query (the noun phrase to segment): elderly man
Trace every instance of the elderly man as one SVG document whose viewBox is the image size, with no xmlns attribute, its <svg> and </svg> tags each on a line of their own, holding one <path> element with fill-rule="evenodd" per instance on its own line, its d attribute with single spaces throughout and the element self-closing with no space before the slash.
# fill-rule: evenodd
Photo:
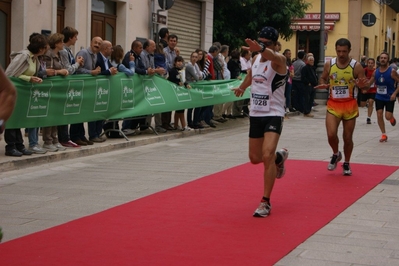
<svg viewBox="0 0 399 266">
<path fill-rule="evenodd" d="M 152 75 L 156 72 L 153 68 L 145 66 L 142 59 L 141 54 L 143 51 L 143 44 L 138 40 L 134 40 L 131 45 L 131 50 L 126 53 L 122 62 L 125 67 L 130 68 L 129 64 L 130 60 L 130 56 L 133 55 L 135 59 L 135 73 L 139 75 Z M 135 135 L 140 134 L 140 132 L 145 130 L 149 127 L 146 124 L 146 118 L 138 118 L 136 119 L 124 120 L 122 125 L 122 129 L 124 132 L 129 132 L 132 130 L 134 130 L 132 134 Z M 136 130 L 139 126 L 140 127 L 140 131 L 137 130 Z M 131 135 L 128 133 L 127 134 Z"/>
<path fill-rule="evenodd" d="M 140 56 L 144 66 L 146 69 L 150 69 L 154 70 L 154 74 L 164 75 L 167 71 L 163 68 L 155 68 L 154 59 L 154 53 L 156 49 L 156 45 L 154 41 L 150 39 L 149 39 L 144 42 L 143 46 L 143 50 Z M 162 120 L 161 115 L 159 112 L 158 114 L 154 114 L 155 124 L 155 130 L 158 132 L 165 133 L 168 131 L 162 127 Z M 146 124 L 150 125 L 152 117 L 148 116 L 146 120 Z"/>
<path fill-rule="evenodd" d="M 76 58 L 83 57 L 83 66 L 77 69 L 76 74 L 90 74 L 94 76 L 98 75 L 101 71 L 100 67 L 95 65 L 97 61 L 97 54 L 103 41 L 101 37 L 94 37 L 91 42 L 89 47 L 81 50 L 77 53 Z M 70 129 L 70 137 L 73 142 L 79 145 L 93 145 L 93 142 L 85 137 L 85 130 L 82 122 L 77 124 L 71 124 Z M 88 122 L 89 131 L 91 127 L 92 129 L 91 123 L 92 124 L 97 122 Z M 92 132 L 90 135 L 90 131 L 89 136 L 94 133 Z"/>
</svg>

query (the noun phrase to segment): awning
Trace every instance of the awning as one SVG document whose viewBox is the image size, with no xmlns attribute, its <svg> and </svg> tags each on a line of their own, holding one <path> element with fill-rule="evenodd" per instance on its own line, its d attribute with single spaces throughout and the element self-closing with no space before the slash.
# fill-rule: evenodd
<svg viewBox="0 0 399 266">
<path fill-rule="evenodd" d="M 320 22 L 310 21 L 294 21 L 290 26 L 290 28 L 295 31 L 319 31 L 320 29 Z M 325 30 L 330 31 L 331 31 L 334 29 L 335 21 L 325 21 Z"/>
</svg>

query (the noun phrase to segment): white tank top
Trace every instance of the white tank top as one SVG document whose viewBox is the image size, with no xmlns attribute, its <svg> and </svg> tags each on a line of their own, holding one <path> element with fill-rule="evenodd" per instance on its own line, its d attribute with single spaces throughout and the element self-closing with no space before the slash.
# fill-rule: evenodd
<svg viewBox="0 0 399 266">
<path fill-rule="evenodd" d="M 259 54 L 252 66 L 252 81 L 250 93 L 250 116 L 260 117 L 269 116 L 277 116 L 284 117 L 285 113 L 285 95 L 284 97 L 286 78 L 287 73 L 283 74 L 277 73 L 271 66 L 271 61 L 269 60 L 265 62 L 260 62 L 261 57 Z"/>
</svg>

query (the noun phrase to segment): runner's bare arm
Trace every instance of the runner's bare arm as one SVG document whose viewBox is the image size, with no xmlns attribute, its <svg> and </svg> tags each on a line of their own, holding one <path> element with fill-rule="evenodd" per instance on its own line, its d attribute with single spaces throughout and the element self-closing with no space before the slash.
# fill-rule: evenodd
<svg viewBox="0 0 399 266">
<path fill-rule="evenodd" d="M 359 62 L 356 62 L 354 70 L 354 75 L 356 86 L 361 89 L 365 89 L 369 88 L 370 84 L 369 81 L 365 75 L 365 72 L 362 66 Z"/>
<path fill-rule="evenodd" d="M 393 69 L 392 68 L 391 77 L 397 82 L 399 82 L 399 74 Z M 395 101 L 395 99 L 399 92 L 399 86 L 396 86 L 396 90 L 394 92 L 391 96 L 390 100 L 393 101 Z"/>
<path fill-rule="evenodd" d="M 262 57 L 273 62 L 273 69 L 277 71 L 278 73 L 282 73 L 285 72 L 286 68 L 286 57 L 280 53 L 276 53 L 275 51 L 271 49 L 266 47 L 262 53 L 261 52 Z M 247 38 L 245 41 L 248 45 L 251 51 L 259 51 L 263 48 L 262 47 L 257 41 L 250 39 Z"/>
<path fill-rule="evenodd" d="M 329 83 L 328 85 L 329 77 L 330 65 L 330 61 L 327 61 L 324 65 L 323 71 L 321 76 L 319 80 L 319 85 L 318 85 L 313 88 L 318 89 L 325 89 L 329 88 Z"/>
<path fill-rule="evenodd" d="M 243 96 L 244 93 L 247 88 L 248 87 L 250 86 L 252 82 L 252 78 L 251 69 L 249 69 L 248 68 L 247 73 L 245 78 L 238 88 L 235 88 L 231 89 L 237 97 L 239 97 Z"/>
</svg>

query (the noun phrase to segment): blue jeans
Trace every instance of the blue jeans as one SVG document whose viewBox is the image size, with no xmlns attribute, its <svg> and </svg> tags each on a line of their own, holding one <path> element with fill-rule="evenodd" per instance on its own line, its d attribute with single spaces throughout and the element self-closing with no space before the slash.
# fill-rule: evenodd
<svg viewBox="0 0 399 266">
<path fill-rule="evenodd" d="M 103 128 L 104 120 L 100 120 L 96 121 L 88 122 L 89 139 L 97 138 L 101 135 Z"/>
<path fill-rule="evenodd" d="M 28 131 L 29 147 L 32 147 L 38 145 L 38 134 L 39 128 L 29 128 Z"/>
</svg>

